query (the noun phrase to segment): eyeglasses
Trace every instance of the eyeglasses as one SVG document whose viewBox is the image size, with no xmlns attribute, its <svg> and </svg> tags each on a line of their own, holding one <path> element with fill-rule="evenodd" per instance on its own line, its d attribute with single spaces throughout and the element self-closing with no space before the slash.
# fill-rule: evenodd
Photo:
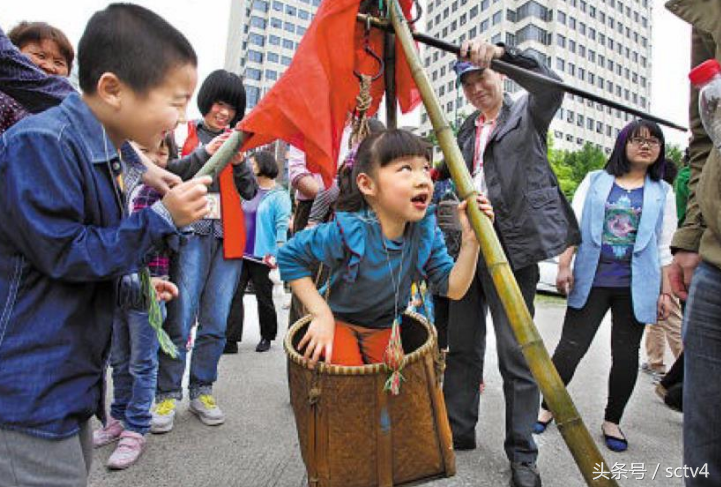
<svg viewBox="0 0 721 487">
<path fill-rule="evenodd" d="M 655 138 L 634 137 L 630 139 L 630 143 L 636 146 L 641 146 L 646 144 L 650 147 L 654 148 L 658 148 L 661 144 L 660 139 Z"/>
</svg>

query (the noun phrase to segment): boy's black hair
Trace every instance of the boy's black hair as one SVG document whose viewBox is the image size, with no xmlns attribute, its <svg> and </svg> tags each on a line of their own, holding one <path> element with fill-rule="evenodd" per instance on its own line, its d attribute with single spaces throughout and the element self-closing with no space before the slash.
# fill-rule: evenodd
<svg viewBox="0 0 721 487">
<path fill-rule="evenodd" d="M 197 66 L 197 58 L 194 50 L 185 36 L 157 14 L 143 7 L 137 5 L 124 3 L 113 3 L 104 10 L 96 12 L 88 22 L 78 47 L 79 83 L 82 90 L 86 93 L 93 94 L 96 90 L 98 81 L 105 72 L 113 73 L 133 90 L 141 95 L 162 84 L 171 69 L 187 65 Z"/>
<path fill-rule="evenodd" d="M 246 105 L 246 96 L 244 87 L 240 77 L 228 71 L 219 69 L 209 74 L 202 84 L 198 93 L 197 100 L 199 110 L 203 116 L 207 115 L 210 111 L 213 104 L 220 101 L 226 103 L 234 108 L 236 112 L 235 116 L 230 123 L 231 127 L 244 117 Z"/>
<path fill-rule="evenodd" d="M 250 156 L 255 160 L 258 167 L 258 175 L 273 179 L 277 178 L 279 171 L 278 165 L 276 160 L 272 153 L 268 151 L 262 150 L 254 153 Z"/>
<path fill-rule="evenodd" d="M 72 45 L 64 33 L 59 29 L 44 22 L 31 22 L 23 21 L 14 27 L 8 34 L 9 39 L 19 50 L 29 43 L 39 43 L 45 40 L 49 40 L 55 42 L 59 50 L 61 55 L 65 58 L 69 73 L 72 69 L 75 53 Z"/>
<path fill-rule="evenodd" d="M 661 180 L 664 174 L 665 162 L 665 140 L 664 135 L 660 127 L 654 122 L 643 119 L 639 119 L 631 122 L 622 129 L 617 137 L 614 149 L 605 167 L 606 172 L 615 176 L 621 176 L 629 172 L 631 166 L 626 154 L 626 147 L 632 138 L 640 135 L 642 132 L 647 130 L 651 136 L 657 138 L 660 142 L 660 151 L 657 159 L 647 171 L 651 179 L 655 181 Z"/>
<path fill-rule="evenodd" d="M 372 133 L 360 144 L 350 168 L 346 162 L 339 170 L 338 181 L 340 192 L 336 205 L 336 211 L 356 212 L 366 207 L 367 203 L 356 182 L 358 174 L 364 173 L 373 176 L 377 168 L 385 166 L 398 159 L 417 156 L 426 158 L 431 145 L 423 139 L 405 130 L 399 129 L 391 129 Z"/>
</svg>

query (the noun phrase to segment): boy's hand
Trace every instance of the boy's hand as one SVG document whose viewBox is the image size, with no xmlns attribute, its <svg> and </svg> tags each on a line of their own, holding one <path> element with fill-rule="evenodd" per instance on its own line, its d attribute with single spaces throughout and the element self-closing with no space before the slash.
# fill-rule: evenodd
<svg viewBox="0 0 721 487">
<path fill-rule="evenodd" d="M 172 300 L 179 295 L 179 291 L 177 286 L 173 283 L 169 281 L 156 277 L 151 277 L 151 283 L 155 289 L 158 300 L 159 301 L 167 302 Z"/>
<path fill-rule="evenodd" d="M 164 195 L 172 188 L 182 183 L 182 179 L 178 176 L 152 163 L 145 164 L 147 168 L 142 177 L 143 183 L 155 189 L 160 193 Z M 143 155 L 141 158 L 148 159 Z"/>
<path fill-rule="evenodd" d="M 208 186 L 212 183 L 212 179 L 209 175 L 199 178 L 195 178 L 182 183 L 170 189 L 162 199 L 163 204 L 172 216 L 174 224 L 178 227 L 184 227 L 206 216 L 209 212 L 208 201 L 206 197 L 208 190 Z"/>
<path fill-rule="evenodd" d="M 463 201 L 458 206 L 458 215 L 462 229 L 462 239 L 477 242 L 477 240 L 472 228 L 469 220 L 466 214 L 467 201 Z M 495 217 L 492 205 L 484 195 L 478 194 L 476 197 L 476 201 L 480 210 L 493 222 Z"/>
<path fill-rule="evenodd" d="M 309 367 L 312 369 L 321 357 L 324 357 L 326 363 L 330 363 L 332 359 L 333 344 L 335 329 L 335 319 L 330 311 L 314 317 L 310 324 L 306 333 L 298 345 L 298 350 L 302 350 L 305 346 L 304 357 L 309 360 Z"/>
</svg>

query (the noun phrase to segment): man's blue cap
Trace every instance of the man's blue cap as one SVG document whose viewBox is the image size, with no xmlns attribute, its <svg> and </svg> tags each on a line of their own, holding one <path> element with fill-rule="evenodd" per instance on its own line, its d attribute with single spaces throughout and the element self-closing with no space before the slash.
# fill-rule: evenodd
<svg viewBox="0 0 721 487">
<path fill-rule="evenodd" d="M 453 69 L 457 76 L 457 85 L 461 84 L 462 79 L 465 74 L 471 72 L 476 71 L 481 72 L 485 69 L 466 61 L 458 61 L 454 64 Z"/>
</svg>

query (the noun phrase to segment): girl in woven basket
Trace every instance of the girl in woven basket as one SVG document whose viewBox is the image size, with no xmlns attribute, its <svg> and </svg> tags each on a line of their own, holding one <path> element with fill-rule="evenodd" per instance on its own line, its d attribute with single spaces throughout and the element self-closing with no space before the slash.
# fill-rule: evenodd
<svg viewBox="0 0 721 487">
<path fill-rule="evenodd" d="M 389 361 L 401 353 L 397 324 L 399 315 L 409 301 L 412 282 L 426 280 L 437 293 L 459 300 L 470 286 L 478 256 L 479 246 L 465 213 L 466 201 L 458 205 L 458 214 L 463 229 L 462 246 L 456 263 L 450 258 L 430 204 L 433 190 L 428 157 L 430 146 L 419 137 L 402 130 L 386 130 L 369 135 L 359 146 L 357 153 L 346 161 L 339 174 L 340 197 L 336 204 L 336 220 L 301 232 L 279 250 L 278 259 L 282 280 L 290 282 L 292 289 L 312 316 L 308 330 L 298 347 L 313 366 L 322 356 L 326 363 L 355 366 Z M 320 261 L 330 269 L 327 301 L 316 288 L 310 270 L 314 261 Z M 485 197 L 477 196 L 477 205 L 488 217 L 493 218 L 493 209 Z"/>
</svg>

